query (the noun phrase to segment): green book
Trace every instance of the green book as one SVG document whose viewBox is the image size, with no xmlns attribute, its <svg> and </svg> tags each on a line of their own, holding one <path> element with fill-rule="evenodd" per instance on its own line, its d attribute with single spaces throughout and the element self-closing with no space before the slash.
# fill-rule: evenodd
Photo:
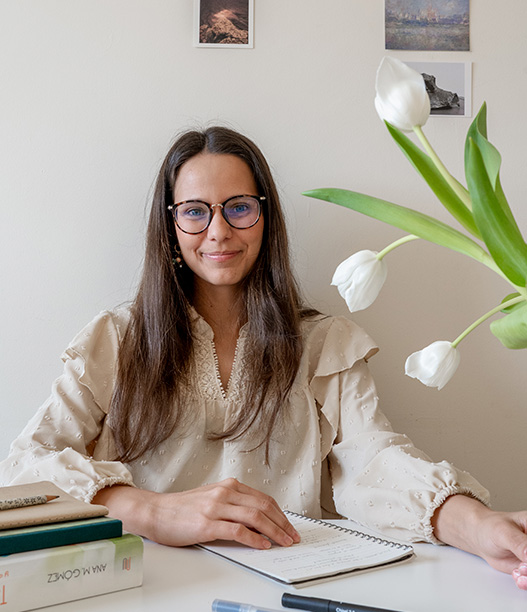
<svg viewBox="0 0 527 612">
<path fill-rule="evenodd" d="M 122 536 L 122 524 L 120 520 L 107 517 L 98 517 L 87 519 L 80 519 L 71 521 L 0 530 L 0 555 L 4 555 L 86 542 L 119 537 Z"/>
</svg>

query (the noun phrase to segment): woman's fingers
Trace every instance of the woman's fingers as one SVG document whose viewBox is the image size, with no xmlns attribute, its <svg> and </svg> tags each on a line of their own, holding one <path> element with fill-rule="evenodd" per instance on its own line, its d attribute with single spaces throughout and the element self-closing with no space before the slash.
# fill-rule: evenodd
<svg viewBox="0 0 527 612">
<path fill-rule="evenodd" d="M 214 537 L 201 540 L 202 542 L 211 541 L 223 540 L 236 542 L 252 548 L 262 550 L 271 548 L 272 544 L 271 540 L 258 532 L 251 529 L 240 523 L 219 520 L 215 522 L 213 526 L 214 533 Z"/>
<path fill-rule="evenodd" d="M 518 587 L 523 590 L 527 590 L 527 563 L 522 563 L 519 567 L 512 572 L 513 577 Z"/>
<path fill-rule="evenodd" d="M 229 479 L 212 486 L 211 495 L 216 503 L 210 507 L 209 511 L 216 514 L 213 518 L 220 520 L 224 520 L 241 525 L 251 530 L 256 531 L 280 545 L 287 546 L 300 541 L 300 536 L 281 510 L 273 498 L 234 479 Z M 239 530 L 235 533 L 238 538 L 242 533 L 245 540 L 247 536 L 243 530 Z M 258 539 L 259 543 L 258 548 L 265 547 L 263 540 Z M 252 542 L 256 540 L 249 536 Z"/>
</svg>

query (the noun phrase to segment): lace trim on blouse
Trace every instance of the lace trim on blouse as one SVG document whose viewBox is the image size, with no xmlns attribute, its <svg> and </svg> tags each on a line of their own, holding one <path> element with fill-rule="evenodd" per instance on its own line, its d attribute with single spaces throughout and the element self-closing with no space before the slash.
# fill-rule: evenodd
<svg viewBox="0 0 527 612">
<path fill-rule="evenodd" d="M 242 326 L 237 342 L 230 377 L 225 389 L 222 384 L 220 375 L 218 358 L 214 342 L 213 332 L 210 327 L 201 317 L 196 320 L 201 333 L 196 334 L 195 341 L 195 352 L 196 358 L 194 363 L 200 364 L 196 372 L 196 388 L 203 399 L 221 401 L 235 404 L 241 401 L 246 392 L 247 384 L 244 375 L 246 361 L 245 348 L 246 331 Z"/>
<path fill-rule="evenodd" d="M 220 389 L 221 395 L 223 400 L 226 401 L 231 387 L 231 383 L 237 364 L 238 352 L 240 341 L 238 337 L 235 349 L 233 361 L 229 378 L 225 389 L 224 387 L 221 378 L 219 366 L 219 361 L 214 340 L 211 341 L 213 357 L 214 361 L 216 378 Z"/>
</svg>

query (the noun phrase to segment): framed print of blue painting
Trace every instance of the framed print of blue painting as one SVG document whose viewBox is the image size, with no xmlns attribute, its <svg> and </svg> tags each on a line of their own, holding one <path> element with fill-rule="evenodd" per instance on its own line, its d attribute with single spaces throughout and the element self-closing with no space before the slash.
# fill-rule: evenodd
<svg viewBox="0 0 527 612">
<path fill-rule="evenodd" d="M 385 48 L 395 50 L 448 51 L 470 51 L 470 21 L 469 0 L 385 0 Z"/>
</svg>

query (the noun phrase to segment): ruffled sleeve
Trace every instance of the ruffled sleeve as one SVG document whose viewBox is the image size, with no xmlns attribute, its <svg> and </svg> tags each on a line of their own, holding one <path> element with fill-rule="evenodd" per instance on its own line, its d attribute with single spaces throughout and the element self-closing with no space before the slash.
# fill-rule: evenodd
<svg viewBox="0 0 527 612">
<path fill-rule="evenodd" d="M 431 519 L 436 509 L 451 495 L 460 493 L 470 495 L 488 505 L 489 493 L 469 474 L 444 461 L 435 464 L 424 452 L 418 450 L 406 436 L 394 433 L 389 422 L 379 408 L 377 391 L 365 360 L 376 351 L 375 344 L 361 328 L 344 318 L 332 318 L 318 329 L 319 338 L 312 338 L 311 349 L 318 345 L 320 359 L 314 368 L 310 386 L 319 407 L 320 417 L 322 459 L 326 459 L 332 487 L 334 507 L 339 514 L 396 538 L 408 540 L 437 542 L 433 534 Z"/>
<path fill-rule="evenodd" d="M 0 463 L 0 484 L 5 485 L 50 480 L 75 497 L 89 502 L 100 489 L 116 484 L 134 485 L 129 471 L 122 463 L 111 460 L 115 455 L 112 433 L 106 422 L 114 384 L 118 346 L 128 320 L 128 310 L 114 312 L 102 312 L 76 336 L 62 356 L 64 367 L 63 374 L 53 383 L 51 395 L 32 418 L 11 446 L 8 457 Z"/>
<path fill-rule="evenodd" d="M 367 360 L 379 350 L 372 339 L 357 325 L 348 319 L 337 317 L 327 317 L 320 322 L 309 335 L 306 344 L 306 351 L 310 356 L 310 388 L 320 408 L 321 446 L 322 459 L 326 458 L 329 453 L 338 434 L 341 407 L 338 383 L 339 374 L 352 368 L 357 362 Z"/>
</svg>

